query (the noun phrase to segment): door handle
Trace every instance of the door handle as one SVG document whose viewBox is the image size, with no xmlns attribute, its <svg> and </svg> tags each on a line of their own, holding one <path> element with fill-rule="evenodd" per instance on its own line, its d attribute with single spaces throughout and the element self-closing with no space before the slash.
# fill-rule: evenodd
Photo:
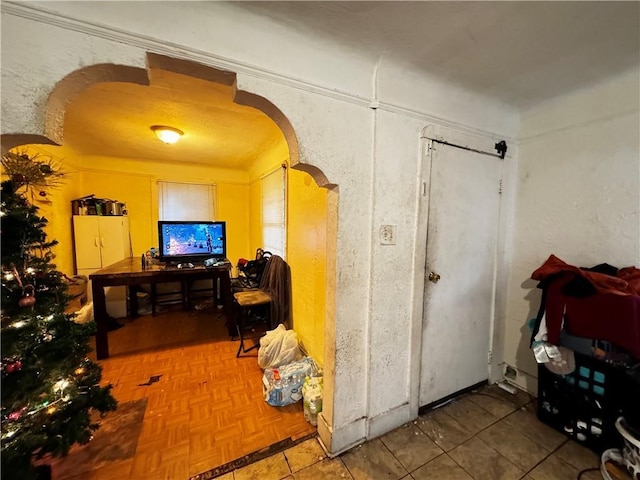
<svg viewBox="0 0 640 480">
<path fill-rule="evenodd" d="M 441 276 L 438 274 L 434 272 L 430 272 L 428 276 L 428 280 L 434 283 L 436 283 L 440 280 Z"/>
</svg>

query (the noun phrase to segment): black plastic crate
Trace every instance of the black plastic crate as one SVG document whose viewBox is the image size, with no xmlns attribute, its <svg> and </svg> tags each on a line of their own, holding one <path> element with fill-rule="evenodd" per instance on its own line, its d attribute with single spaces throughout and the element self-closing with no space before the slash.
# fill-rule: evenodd
<svg viewBox="0 0 640 480">
<path fill-rule="evenodd" d="M 575 353 L 576 369 L 569 375 L 557 375 L 551 372 L 542 363 L 538 367 L 538 406 L 537 413 L 540 420 L 596 452 L 600 453 L 608 448 L 620 448 L 623 442 L 615 427 L 617 417 L 622 416 L 632 403 L 629 398 L 627 368 L 610 364 L 589 356 Z"/>
</svg>

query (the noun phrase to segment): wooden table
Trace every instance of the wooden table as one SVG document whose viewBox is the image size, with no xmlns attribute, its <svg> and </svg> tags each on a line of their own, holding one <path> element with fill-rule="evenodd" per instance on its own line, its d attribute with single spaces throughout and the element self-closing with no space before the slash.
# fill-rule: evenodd
<svg viewBox="0 0 640 480">
<path fill-rule="evenodd" d="M 98 359 L 104 359 L 109 357 L 108 342 L 109 319 L 106 309 L 106 302 L 104 288 L 108 286 L 125 286 L 130 287 L 134 285 L 151 284 L 200 280 L 205 279 L 220 280 L 220 294 L 225 314 L 231 325 L 232 313 L 232 300 L 230 276 L 230 265 L 211 267 L 197 266 L 193 268 L 178 269 L 177 267 L 163 264 L 148 266 L 143 270 L 140 257 L 131 257 L 123 260 L 95 272 L 89 276 L 92 286 L 94 318 L 97 326 L 96 337 L 96 353 Z M 137 309 L 137 296 L 134 292 L 130 292 L 130 315 L 135 316 Z"/>
</svg>

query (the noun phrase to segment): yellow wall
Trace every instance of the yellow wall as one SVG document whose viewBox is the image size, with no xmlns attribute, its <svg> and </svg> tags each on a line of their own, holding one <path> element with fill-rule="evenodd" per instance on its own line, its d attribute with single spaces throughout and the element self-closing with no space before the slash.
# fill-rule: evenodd
<svg viewBox="0 0 640 480">
<path fill-rule="evenodd" d="M 262 222 L 261 201 L 262 192 L 260 180 L 255 180 L 250 185 L 250 236 L 249 234 L 250 243 L 249 247 L 250 249 L 245 258 L 254 258 L 256 249 L 263 247 L 263 240 L 261 222 Z"/>
<path fill-rule="evenodd" d="M 129 220 L 132 249 L 133 256 L 138 256 L 153 246 L 157 246 L 157 228 L 154 236 L 152 217 L 157 217 L 158 201 L 152 195 L 152 191 L 155 180 L 150 176 L 127 173 L 114 173 L 89 171 L 82 173 L 82 179 L 81 184 L 83 192 L 80 196 L 95 194 L 96 198 L 106 198 L 126 203 Z"/>
<path fill-rule="evenodd" d="M 71 199 L 78 197 L 79 175 L 75 163 L 66 160 L 57 147 L 43 147 L 34 145 L 18 147 L 14 151 L 20 154 L 25 153 L 34 158 L 40 157 L 41 161 L 52 160 L 57 171 L 64 174 L 57 183 L 50 187 L 43 188 L 47 193 L 46 197 L 38 196 L 38 189 L 34 189 L 28 196 L 29 200 L 39 209 L 38 214 L 48 220 L 48 224 L 45 230 L 48 241 L 56 240 L 60 243 L 52 249 L 56 256 L 54 260 L 57 270 L 70 276 L 74 274 L 74 266 L 73 251 L 66 247 L 72 244 L 72 228 L 70 212 Z"/>
<path fill-rule="evenodd" d="M 320 365 L 324 364 L 324 331 L 326 308 L 326 267 L 327 239 L 326 235 L 327 209 L 327 191 L 317 185 L 309 174 L 289 168 L 288 175 L 287 247 L 287 260 L 291 268 L 293 306 L 293 327 L 307 351 Z"/>
<path fill-rule="evenodd" d="M 250 202 L 249 195 L 250 189 L 248 184 L 235 184 L 223 183 L 218 185 L 217 191 L 218 203 L 218 219 L 226 221 L 227 245 L 227 257 L 234 267 L 240 257 L 244 257 L 249 250 L 250 240 Z"/>
<path fill-rule="evenodd" d="M 240 252 L 247 251 L 249 241 L 246 233 L 249 229 L 249 196 L 248 175 L 242 170 L 217 169 L 201 165 L 182 165 L 178 168 L 170 164 L 153 163 L 121 158 L 88 157 L 71 159 L 66 156 L 65 161 L 69 166 L 70 176 L 64 195 L 60 194 L 61 200 L 52 203 L 48 212 L 55 226 L 47 231 L 50 237 L 60 241 L 55 250 L 58 269 L 70 275 L 74 273 L 73 266 L 73 248 L 71 214 L 71 199 L 93 194 L 98 198 L 107 198 L 126 203 L 130 226 L 133 256 L 139 255 L 157 244 L 158 199 L 157 184 L 158 180 L 217 184 L 217 209 L 218 219 L 227 221 L 227 244 L 228 256 L 232 259 Z"/>
</svg>

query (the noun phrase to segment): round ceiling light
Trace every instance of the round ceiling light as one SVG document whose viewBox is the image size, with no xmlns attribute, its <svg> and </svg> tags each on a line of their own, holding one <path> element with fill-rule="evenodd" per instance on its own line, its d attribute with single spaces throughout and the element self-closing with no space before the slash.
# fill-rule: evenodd
<svg viewBox="0 0 640 480">
<path fill-rule="evenodd" d="M 160 140 L 167 144 L 173 144 L 177 142 L 183 134 L 182 130 L 167 126 L 155 125 L 150 127 L 151 129 Z"/>
</svg>

